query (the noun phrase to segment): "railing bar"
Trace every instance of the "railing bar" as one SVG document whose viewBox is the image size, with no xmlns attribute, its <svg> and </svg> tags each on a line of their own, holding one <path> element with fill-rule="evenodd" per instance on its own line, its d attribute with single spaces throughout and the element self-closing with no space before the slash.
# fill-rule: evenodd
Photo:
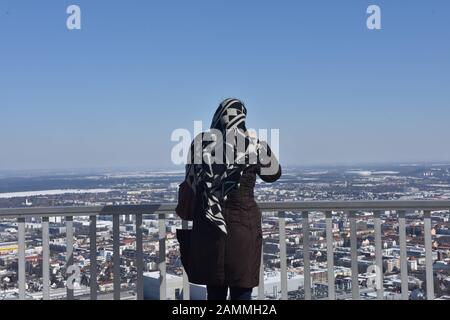
<svg viewBox="0 0 450 320">
<path fill-rule="evenodd" d="M 278 211 L 279 231 L 279 236 L 280 258 L 280 273 L 281 295 L 281 300 L 288 300 L 287 289 L 287 257 L 286 240 L 285 217 L 285 211 Z"/>
<path fill-rule="evenodd" d="M 258 293 L 258 300 L 263 300 L 265 299 L 264 286 L 264 258 L 263 260 L 264 252 L 264 246 L 262 246 L 261 251 L 261 256 L 259 272 L 259 276 Z M 261 223 L 263 223 L 263 215 L 261 215 Z"/>
<path fill-rule="evenodd" d="M 142 214 L 137 214 L 136 217 L 136 267 L 137 271 L 136 300 L 144 300 L 144 250 L 142 236 L 143 238 L 142 229 Z"/>
<path fill-rule="evenodd" d="M 183 300 L 190 300 L 190 286 L 188 277 L 185 271 L 184 267 L 182 267 L 183 273 Z M 189 223 L 187 220 L 182 220 L 182 229 L 184 229 L 184 230 L 188 229 Z"/>
<path fill-rule="evenodd" d="M 408 300 L 409 296 L 408 289 L 408 281 L 407 258 L 406 235 L 406 230 L 405 211 L 401 209 L 398 213 L 399 226 L 400 256 L 400 263 L 401 285 L 401 295 L 403 300 Z"/>
<path fill-rule="evenodd" d="M 291 201 L 287 202 L 257 202 L 260 209 L 267 212 L 272 211 L 309 210 L 335 210 L 339 211 L 352 210 L 405 210 L 409 209 L 414 210 L 448 210 L 450 207 L 450 200 L 410 200 L 406 201 L 400 200 L 374 200 L 370 201 L 307 201 L 295 202 Z M 176 204 L 159 203 L 161 204 L 137 205 L 103 206 L 58 207 L 22 208 L 12 208 L 0 209 L 0 216 L 13 218 L 35 216 L 63 216 L 67 215 L 74 216 L 85 216 L 94 214 L 99 215 L 119 215 L 125 212 L 132 214 L 142 213 L 143 214 L 170 214 L 174 212 Z"/>
<path fill-rule="evenodd" d="M 137 300 L 144 300 L 144 278 L 143 274 L 144 270 L 143 247 L 143 232 L 142 223 L 143 219 L 142 214 L 137 214 L 135 219 L 136 235 L 136 256 L 137 278 L 137 285 L 136 289 L 137 291 L 136 296 L 137 294 Z"/>
<path fill-rule="evenodd" d="M 310 265 L 310 258 L 309 243 L 310 243 L 309 239 L 310 235 L 309 228 L 309 211 L 302 211 L 302 218 L 303 240 L 303 247 L 304 269 L 304 282 L 305 300 L 311 300 L 311 286 Z"/>
<path fill-rule="evenodd" d="M 50 300 L 50 274 L 49 276 L 50 271 L 49 262 L 50 258 L 49 241 L 49 217 L 43 217 L 42 220 L 42 268 L 43 290 L 43 300 Z"/>
<path fill-rule="evenodd" d="M 19 218 L 18 221 L 18 276 L 19 300 L 25 300 L 26 289 L 25 285 L 26 281 L 25 266 L 25 252 L 26 248 L 25 235 L 25 218 Z"/>
<path fill-rule="evenodd" d="M 120 268 L 120 217 L 121 216 L 117 215 L 113 217 L 113 282 L 114 292 L 113 296 L 114 300 L 120 300 L 121 294 L 121 290 L 120 283 L 121 285 Z"/>
<path fill-rule="evenodd" d="M 73 288 L 69 282 L 70 276 L 69 272 L 71 269 L 70 267 L 74 264 L 73 261 L 73 251 L 74 247 L 73 238 L 73 217 L 71 216 L 67 216 L 65 217 L 66 223 L 66 267 L 67 283 L 66 288 L 67 286 L 67 300 L 73 300 L 74 298 L 74 292 Z"/>
<path fill-rule="evenodd" d="M 377 211 L 374 213 L 375 217 L 374 221 L 375 223 L 374 230 L 375 228 L 375 258 L 376 272 L 377 280 L 376 279 L 377 298 L 379 300 L 384 300 L 383 272 L 382 255 L 382 248 L 381 225 L 381 211 Z"/>
<path fill-rule="evenodd" d="M 90 300 L 97 300 L 97 286 L 98 288 L 97 279 L 97 236 L 96 232 L 97 230 L 96 226 L 97 218 L 95 215 L 91 215 L 90 218 L 90 275 Z"/>
<path fill-rule="evenodd" d="M 359 282 L 358 277 L 359 273 L 358 266 L 357 230 L 356 212 L 351 211 L 347 213 L 349 217 L 350 223 L 350 232 L 351 254 L 351 267 L 352 289 L 352 300 L 360 300 L 359 287 Z"/>
<path fill-rule="evenodd" d="M 325 214 L 326 216 L 326 232 L 327 254 L 327 265 L 328 273 L 327 277 L 328 285 L 328 300 L 336 300 L 335 291 L 335 287 L 334 264 L 334 259 L 333 244 L 334 240 L 332 226 L 332 212 L 327 210 Z"/>
<path fill-rule="evenodd" d="M 430 211 L 424 211 L 424 237 L 425 243 L 426 265 L 426 270 L 425 268 L 426 276 L 426 284 L 427 300 L 432 300 L 435 298 L 434 289 L 433 266 L 432 246 L 431 223 L 431 216 Z"/>
<path fill-rule="evenodd" d="M 160 300 L 167 300 L 166 289 L 166 233 L 166 229 L 165 214 L 158 214 L 159 226 L 159 254 L 158 269 L 160 273 L 159 277 L 160 283 Z"/>
</svg>

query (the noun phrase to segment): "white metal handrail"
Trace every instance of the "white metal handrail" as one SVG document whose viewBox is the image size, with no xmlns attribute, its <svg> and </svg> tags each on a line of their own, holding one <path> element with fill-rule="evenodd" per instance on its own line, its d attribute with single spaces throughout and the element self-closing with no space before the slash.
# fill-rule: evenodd
<svg viewBox="0 0 450 320">
<path fill-rule="evenodd" d="M 352 276 L 352 299 L 359 299 L 356 223 L 356 210 L 373 210 L 375 220 L 375 264 L 378 270 L 382 270 L 381 225 L 380 215 L 383 210 L 396 210 L 399 215 L 399 226 L 402 299 L 408 299 L 408 283 L 406 241 L 405 210 L 419 210 L 424 212 L 424 233 L 426 260 L 426 287 L 427 299 L 434 299 L 433 269 L 431 227 L 431 211 L 450 210 L 450 201 L 442 200 L 423 200 L 401 201 L 322 201 L 300 202 L 263 202 L 258 204 L 263 212 L 278 212 L 279 226 L 281 285 L 281 299 L 287 299 L 287 274 L 286 249 L 285 212 L 290 211 L 302 213 L 303 236 L 304 276 L 305 299 L 311 299 L 311 275 L 309 253 L 309 215 L 311 211 L 320 211 L 325 213 L 328 278 L 328 298 L 335 300 L 332 221 L 332 211 L 342 212 L 348 216 L 350 221 L 351 262 Z M 142 225 L 143 215 L 157 214 L 159 222 L 159 258 L 158 269 L 160 273 L 160 298 L 166 300 L 166 233 L 165 226 L 167 214 L 174 213 L 176 204 L 148 204 L 138 205 L 97 206 L 32 208 L 12 208 L 0 209 L 0 218 L 16 218 L 18 223 L 18 257 L 19 299 L 25 299 L 26 288 L 25 259 L 25 219 L 29 217 L 42 217 L 43 271 L 43 299 L 50 299 L 49 280 L 49 217 L 62 216 L 66 218 L 66 233 L 67 249 L 66 256 L 67 266 L 73 265 L 73 216 L 90 216 L 90 268 L 91 278 L 96 281 L 90 281 L 90 299 L 97 300 L 96 224 L 98 215 L 113 215 L 113 251 L 114 299 L 120 299 L 120 276 L 119 233 L 120 215 L 135 215 L 136 233 L 137 299 L 143 299 L 143 248 Z M 258 289 L 258 299 L 264 299 L 263 266 L 261 262 L 260 281 Z M 183 299 L 189 299 L 189 286 L 187 276 L 183 274 Z M 74 299 L 73 289 L 67 288 L 67 299 Z M 383 285 L 376 293 L 379 300 L 383 298 Z M 382 272 L 378 272 L 378 280 L 382 285 Z M 182 221 L 182 228 L 188 228 L 187 221 Z"/>
</svg>

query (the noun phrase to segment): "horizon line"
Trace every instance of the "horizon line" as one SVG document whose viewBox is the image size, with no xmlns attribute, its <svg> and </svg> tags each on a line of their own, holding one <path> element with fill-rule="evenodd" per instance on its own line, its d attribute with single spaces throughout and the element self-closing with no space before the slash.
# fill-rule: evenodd
<svg viewBox="0 0 450 320">
<path fill-rule="evenodd" d="M 118 165 L 116 166 L 104 166 L 82 167 L 41 168 L 33 168 L 25 169 L 21 168 L 13 169 L 0 169 L 0 174 L 23 173 L 67 173 L 71 171 L 74 173 L 85 173 L 89 172 L 94 173 L 104 173 L 112 171 L 124 171 L 128 172 L 135 171 L 157 172 L 162 171 L 180 171 L 184 170 L 184 165 L 175 165 L 166 167 L 160 166 L 130 166 Z M 368 166 L 450 166 L 450 160 L 438 160 L 436 161 L 385 161 L 363 162 L 351 162 L 319 163 L 292 164 L 288 163 L 281 167 L 288 168 L 324 168 L 328 167 L 332 168 L 341 167 Z"/>
</svg>

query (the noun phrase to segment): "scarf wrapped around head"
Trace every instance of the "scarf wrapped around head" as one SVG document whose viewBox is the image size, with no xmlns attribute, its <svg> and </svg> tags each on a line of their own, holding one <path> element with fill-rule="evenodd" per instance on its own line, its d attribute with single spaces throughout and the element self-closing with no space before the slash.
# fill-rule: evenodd
<svg viewBox="0 0 450 320">
<path fill-rule="evenodd" d="M 186 180 L 195 193 L 202 192 L 202 207 L 207 218 L 223 232 L 227 234 L 226 222 L 222 213 L 223 204 L 230 192 L 237 189 L 243 172 L 248 167 L 257 163 L 259 152 L 264 146 L 256 138 L 249 135 L 245 125 L 247 111 L 243 103 L 237 99 L 226 99 L 219 106 L 213 117 L 210 131 L 199 134 L 192 143 L 189 158 L 190 162 L 186 165 Z"/>
</svg>

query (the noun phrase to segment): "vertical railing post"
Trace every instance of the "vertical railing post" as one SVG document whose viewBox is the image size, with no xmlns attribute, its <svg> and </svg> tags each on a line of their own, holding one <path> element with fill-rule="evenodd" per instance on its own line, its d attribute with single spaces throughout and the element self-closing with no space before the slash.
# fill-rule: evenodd
<svg viewBox="0 0 450 320">
<path fill-rule="evenodd" d="M 263 300 L 265 299 L 264 286 L 264 258 L 263 260 L 264 252 L 264 247 L 263 242 L 264 240 L 262 239 L 261 257 L 259 273 L 258 295 L 258 300 Z M 261 216 L 261 225 L 263 222 L 263 213 Z"/>
<path fill-rule="evenodd" d="M 427 299 L 432 301 L 435 297 L 434 290 L 433 263 L 432 248 L 431 225 L 431 212 L 427 209 L 424 213 L 424 237 L 425 243 L 426 265 L 426 270 L 425 268 L 426 276 L 426 285 Z"/>
<path fill-rule="evenodd" d="M 375 234 L 375 256 L 376 274 L 377 280 L 376 279 L 377 300 L 383 300 L 384 296 L 383 275 L 382 252 L 381 224 L 381 211 L 374 212 L 375 220 L 374 218 L 375 226 L 374 224 Z"/>
<path fill-rule="evenodd" d="M 121 288 L 120 265 L 120 216 L 116 214 L 113 217 L 113 282 L 114 292 L 113 296 L 114 300 L 120 300 L 121 296 Z"/>
<path fill-rule="evenodd" d="M 334 239 L 333 235 L 332 222 L 332 211 L 325 211 L 326 221 L 326 232 L 327 254 L 327 266 L 328 272 L 327 276 L 328 288 L 328 300 L 335 300 L 336 296 L 335 295 L 335 287 L 334 264 L 334 254 L 333 249 L 334 251 L 333 245 Z"/>
<path fill-rule="evenodd" d="M 183 269 L 183 300 L 190 300 L 190 286 L 188 277 L 186 272 L 185 271 L 184 266 Z M 186 230 L 189 226 L 189 222 L 186 220 L 182 220 L 182 229 Z"/>
<path fill-rule="evenodd" d="M 401 284 L 401 294 L 403 300 L 408 300 L 409 296 L 408 289 L 408 281 L 407 258 L 406 235 L 405 211 L 401 210 L 402 211 L 398 211 L 399 229 L 399 235 L 400 247 L 399 245 L 400 253 L 400 262 Z"/>
<path fill-rule="evenodd" d="M 285 211 L 278 211 L 279 231 L 279 236 L 280 258 L 280 273 L 281 295 L 281 300 L 288 300 L 287 287 L 287 263 L 286 240 L 285 217 Z"/>
<path fill-rule="evenodd" d="M 309 239 L 310 235 L 309 228 L 309 211 L 302 211 L 302 218 L 303 240 L 303 247 L 304 269 L 304 282 L 305 300 L 311 300 L 312 296 L 311 297 L 311 292 L 312 284 L 311 286 L 310 265 L 310 252 L 309 247 L 310 247 L 309 243 L 310 243 Z"/>
<path fill-rule="evenodd" d="M 351 266 L 352 288 L 352 300 L 360 300 L 359 287 L 359 279 L 358 258 L 357 235 L 357 229 L 356 212 L 351 211 L 347 212 L 350 222 L 350 231 L 351 253 Z"/>
<path fill-rule="evenodd" d="M 74 264 L 73 252 L 74 248 L 73 237 L 73 217 L 71 216 L 66 216 L 65 221 L 66 219 L 66 270 L 67 280 L 66 284 L 67 290 L 67 300 L 73 300 L 74 298 L 74 293 L 73 284 L 69 283 L 70 277 L 71 279 L 69 272 Z"/>
<path fill-rule="evenodd" d="M 167 300 L 166 287 L 166 227 L 165 214 L 161 213 L 158 215 L 159 225 L 159 255 L 158 268 L 159 272 L 160 292 L 160 300 Z"/>
<path fill-rule="evenodd" d="M 97 252 L 96 223 L 97 219 L 96 215 L 90 215 L 90 222 L 89 226 L 90 232 L 90 300 L 97 300 Z"/>
<path fill-rule="evenodd" d="M 42 268 L 43 290 L 43 300 L 50 300 L 50 279 L 49 275 L 50 269 L 49 262 L 50 258 L 49 245 L 49 217 L 43 217 L 42 220 Z"/>
<path fill-rule="evenodd" d="M 144 300 L 144 278 L 143 274 L 144 270 L 143 245 L 143 228 L 142 224 L 143 218 L 142 214 L 136 214 L 135 220 L 136 226 L 135 224 L 136 230 L 136 258 L 137 280 L 136 290 L 137 292 L 137 300 Z"/>
<path fill-rule="evenodd" d="M 25 252 L 26 248 L 25 235 L 25 218 L 18 218 L 18 276 L 19 300 L 25 300 L 26 284 L 25 264 L 26 264 Z"/>
</svg>

